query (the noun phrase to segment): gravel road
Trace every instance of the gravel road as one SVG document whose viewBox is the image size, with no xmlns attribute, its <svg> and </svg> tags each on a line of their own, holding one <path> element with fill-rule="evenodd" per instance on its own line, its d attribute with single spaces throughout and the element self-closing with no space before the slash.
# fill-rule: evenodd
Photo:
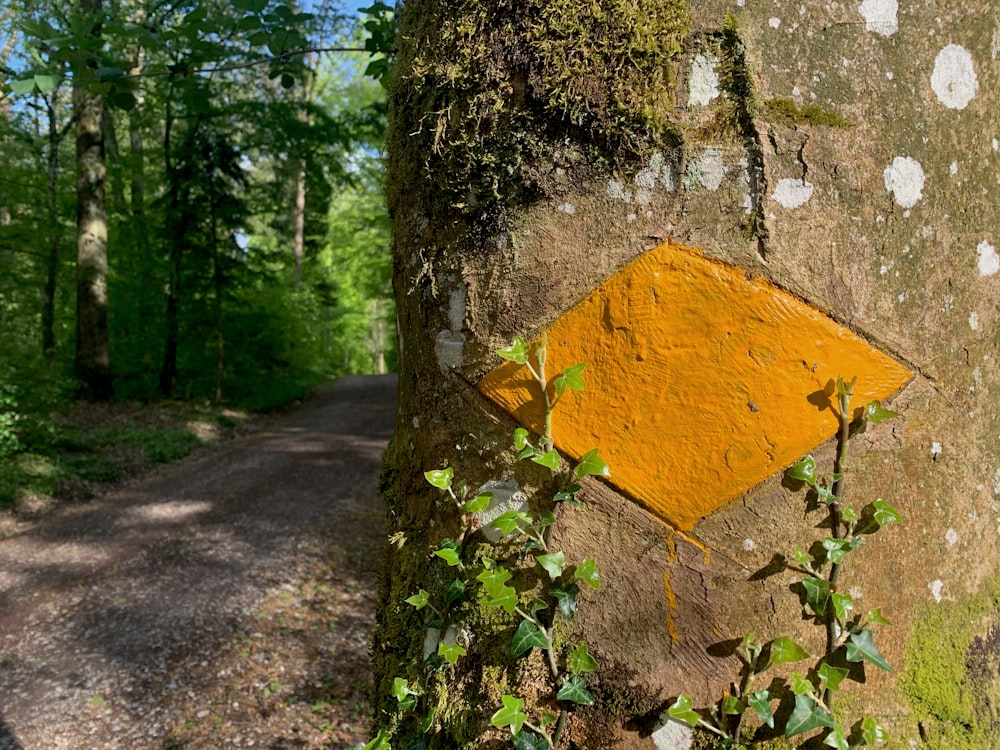
<svg viewBox="0 0 1000 750">
<path fill-rule="evenodd" d="M 86 504 L 71 506 L 0 544 L 0 750 L 51 750 L 240 747 L 292 748 L 353 747 L 367 729 L 362 697 L 374 598 L 375 564 L 382 537 L 383 511 L 374 493 L 381 455 L 393 428 L 396 384 L 395 376 L 351 376 L 311 396 L 298 409 L 269 421 L 261 431 L 173 465 L 166 473 Z M 310 720 L 329 708 L 332 712 L 320 722 Z M 350 714 L 333 710 L 351 704 Z"/>
</svg>

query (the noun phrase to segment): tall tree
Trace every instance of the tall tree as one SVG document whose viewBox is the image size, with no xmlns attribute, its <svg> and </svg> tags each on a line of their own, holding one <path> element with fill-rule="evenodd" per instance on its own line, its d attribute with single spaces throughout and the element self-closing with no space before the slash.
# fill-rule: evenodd
<svg viewBox="0 0 1000 750">
<path fill-rule="evenodd" d="M 82 384 L 82 395 L 88 399 L 105 400 L 113 396 L 108 321 L 108 228 L 107 224 L 104 96 L 93 84 L 100 61 L 96 51 L 100 43 L 103 11 L 101 0 L 80 0 L 79 10 L 84 22 L 88 24 L 90 37 L 97 42 L 93 47 L 93 54 L 88 55 L 74 72 L 73 87 L 74 114 L 76 121 L 77 167 L 77 228 L 78 234 L 77 277 L 76 373 Z"/>
<path fill-rule="evenodd" d="M 1000 501 L 1000 408 L 997 347 L 1000 218 L 995 210 L 1000 116 L 993 43 L 976 18 L 989 4 L 934 0 L 840 6 L 642 0 L 406 1 L 390 98 L 388 200 L 395 227 L 395 294 L 401 330 L 400 407 L 383 480 L 390 524 L 373 652 L 377 718 L 391 747 L 505 747 L 524 720 L 560 736 L 560 747 L 691 747 L 690 729 L 665 711 L 682 691 L 705 708 L 729 692 L 723 711 L 736 710 L 740 642 L 748 632 L 765 641 L 785 634 L 820 655 L 831 633 L 811 620 L 817 602 L 845 611 L 853 629 L 877 606 L 894 624 L 876 633 L 896 676 L 877 668 L 865 637 L 834 646 L 857 684 L 844 683 L 853 716 L 879 715 L 900 747 L 996 746 L 994 642 L 999 617 L 995 512 Z M 801 478 L 781 476 L 797 456 L 814 449 L 816 464 L 843 467 L 830 436 L 863 414 L 862 390 L 889 393 L 906 382 L 890 403 L 902 415 L 852 437 L 851 469 L 805 499 Z M 845 552 L 837 530 L 878 497 L 900 510 L 906 522 L 851 550 L 852 567 L 825 595 L 801 583 L 803 566 Z M 548 375 L 572 368 L 546 392 L 560 398 L 552 434 L 563 463 L 537 446 L 545 426 L 523 399 L 547 400 L 526 368 L 490 376 L 516 335 L 537 344 L 508 348 L 505 357 L 532 362 L 548 330 Z M 589 444 L 608 461 L 611 475 L 556 494 L 550 467 L 575 467 Z M 525 517 L 507 516 L 507 542 L 492 521 L 504 509 L 555 522 L 528 542 L 514 529 Z M 800 666 L 804 679 L 783 696 L 782 710 L 819 689 L 815 661 Z M 859 377 L 855 402 L 841 421 L 833 389 L 837 376 Z M 844 487 L 844 515 L 831 525 L 824 501 Z M 517 747 L 549 747 L 538 732 L 526 729 Z M 588 564 L 575 570 L 555 560 L 555 551 Z M 899 377 L 869 377 L 876 360 Z M 799 440 L 801 425 L 816 422 L 822 430 Z M 808 734 L 826 734 L 816 709 Z M 805 317 L 835 333 L 813 336 Z M 847 748 L 847 741 L 827 734 L 826 745 Z M 515 449 L 541 460 L 517 462 Z"/>
</svg>

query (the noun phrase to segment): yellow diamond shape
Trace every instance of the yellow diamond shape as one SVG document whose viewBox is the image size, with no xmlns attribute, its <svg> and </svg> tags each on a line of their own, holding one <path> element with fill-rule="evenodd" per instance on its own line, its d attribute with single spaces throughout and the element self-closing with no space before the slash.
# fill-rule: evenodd
<svg viewBox="0 0 1000 750">
<path fill-rule="evenodd" d="M 705 257 L 695 249 L 667 242 L 650 251 L 609 279 L 547 329 L 548 374 L 585 362 L 586 393 L 566 395 L 552 416 L 555 446 L 576 459 L 595 446 L 610 465 L 612 483 L 674 527 L 687 531 L 701 518 L 795 460 L 836 433 L 838 422 L 832 407 L 815 396 L 839 376 L 858 379 L 853 402 L 856 406 L 891 395 L 910 379 L 913 373 L 816 309 L 761 279 L 748 279 L 746 271 Z M 508 361 L 485 376 L 478 388 L 523 424 L 540 434 L 542 418 L 535 385 L 524 368 Z"/>
</svg>

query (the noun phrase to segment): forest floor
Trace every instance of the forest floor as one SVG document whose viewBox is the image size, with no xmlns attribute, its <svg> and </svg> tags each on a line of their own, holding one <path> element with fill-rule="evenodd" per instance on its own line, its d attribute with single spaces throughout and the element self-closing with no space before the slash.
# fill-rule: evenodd
<svg viewBox="0 0 1000 750">
<path fill-rule="evenodd" d="M 83 502 L 62 503 L 26 520 L 7 518 L 6 538 L 0 541 L 0 750 L 140 750 L 248 748 L 320 750 L 363 746 L 370 725 L 365 694 L 370 681 L 368 645 L 374 623 L 377 564 L 383 539 L 384 509 L 374 493 L 381 455 L 393 428 L 396 382 L 394 376 L 351 376 L 313 394 L 297 409 L 257 422 L 252 433 L 208 447 L 149 476 Z"/>
</svg>

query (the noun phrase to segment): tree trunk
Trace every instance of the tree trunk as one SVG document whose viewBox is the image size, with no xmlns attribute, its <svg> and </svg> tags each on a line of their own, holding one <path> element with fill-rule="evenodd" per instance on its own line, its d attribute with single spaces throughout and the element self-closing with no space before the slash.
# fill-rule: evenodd
<svg viewBox="0 0 1000 750">
<path fill-rule="evenodd" d="M 819 549 L 830 515 L 782 472 L 808 450 L 828 476 L 838 460 L 836 377 L 859 378 L 848 415 L 877 397 L 901 415 L 852 435 L 846 477 L 819 488 L 845 493 L 835 506 L 862 509 L 880 497 L 900 511 L 904 522 L 881 529 L 846 559 L 834 590 L 862 613 L 878 607 L 894 624 L 871 629 L 894 674 L 854 661 L 836 704 L 846 723 L 873 714 L 900 746 L 987 747 L 997 746 L 1000 492 L 1000 360 L 997 355 L 1000 218 L 995 210 L 1000 116 L 993 43 L 976 18 L 989 4 L 917 0 L 898 18 L 894 2 L 828 7 L 634 0 L 499 3 L 405 2 L 390 104 L 388 197 L 395 228 L 395 293 L 401 333 L 399 413 L 382 480 L 390 527 L 373 650 L 376 718 L 396 747 L 510 747 L 511 730 L 490 725 L 505 695 L 519 699 L 536 728 L 550 711 L 560 747 L 687 748 L 691 730 L 665 713 L 681 692 L 699 709 L 738 691 L 742 636 L 793 637 L 815 657 L 792 668 L 805 674 L 827 647 L 826 614 L 811 620 L 794 547 Z M 551 421 L 555 444 L 571 467 L 593 446 L 610 465 L 609 479 L 584 478 L 577 508 L 554 502 L 551 472 L 515 456 L 510 436 L 521 424 L 542 436 L 541 393 L 525 370 L 493 354 L 519 336 L 538 343 L 547 332 L 549 377 L 583 361 L 586 391 L 565 391 Z M 530 564 L 539 549 L 489 540 L 489 510 L 475 521 L 423 475 L 446 466 L 473 494 L 495 479 L 493 503 L 517 490 L 534 516 L 552 508 L 557 522 L 539 541 L 576 563 L 595 560 L 601 590 Z M 497 566 L 509 571 L 520 609 L 541 623 L 542 640 L 515 659 L 511 639 L 523 616 L 488 604 Z M 546 592 L 556 583 L 583 588 L 575 618 L 566 620 Z M 570 676 L 584 678 L 593 707 L 555 699 Z M 584 642 L 600 667 L 584 675 L 568 673 L 572 650 Z M 795 697 L 787 690 L 774 694 L 780 731 Z M 758 689 L 786 672 L 768 670 L 758 678 Z"/>
<path fill-rule="evenodd" d="M 78 205 L 77 306 L 76 374 L 81 382 L 81 396 L 93 400 L 105 400 L 113 396 L 109 349 L 107 278 L 108 265 L 107 248 L 106 174 L 103 131 L 104 113 L 103 96 L 88 88 L 85 71 L 77 71 L 74 81 L 73 99 L 76 120 L 77 196 Z M 85 13 L 97 13 L 100 9 L 100 0 L 82 0 L 81 7 Z M 93 34 L 100 34 L 99 22 L 95 22 Z"/>
<path fill-rule="evenodd" d="M 59 174 L 59 147 L 63 137 L 56 116 L 56 92 L 46 99 L 48 122 L 47 187 L 48 251 L 45 281 L 43 286 L 42 323 L 42 350 L 47 359 L 52 357 L 56 348 L 55 331 L 55 302 L 58 278 L 59 254 L 62 237 L 62 230 L 59 212 L 58 180 Z"/>
</svg>

